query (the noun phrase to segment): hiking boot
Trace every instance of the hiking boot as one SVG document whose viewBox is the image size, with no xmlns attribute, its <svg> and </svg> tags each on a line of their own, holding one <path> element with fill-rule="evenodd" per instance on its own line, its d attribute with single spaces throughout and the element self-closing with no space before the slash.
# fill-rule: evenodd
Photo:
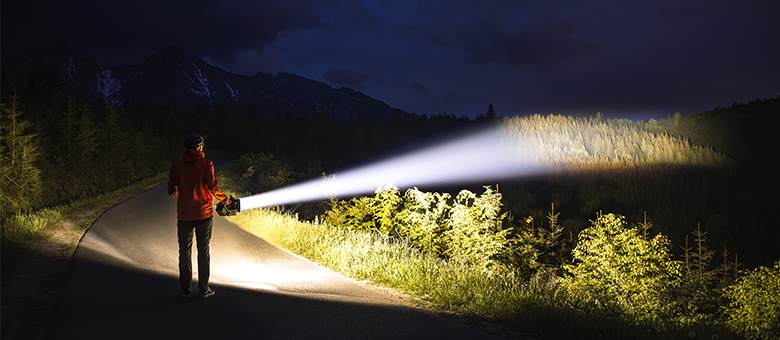
<svg viewBox="0 0 780 340">
<path fill-rule="evenodd" d="M 212 296 L 215 295 L 215 291 L 210 288 L 207 288 L 204 292 L 204 290 L 201 290 L 199 293 L 199 297 L 202 298 L 207 298 Z"/>
</svg>

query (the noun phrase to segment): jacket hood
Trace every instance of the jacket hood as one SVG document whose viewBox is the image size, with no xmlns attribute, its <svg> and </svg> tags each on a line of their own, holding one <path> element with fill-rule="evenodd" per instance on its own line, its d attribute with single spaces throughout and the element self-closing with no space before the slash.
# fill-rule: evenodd
<svg viewBox="0 0 780 340">
<path fill-rule="evenodd" d="M 192 149 L 187 149 L 182 158 L 185 161 L 190 163 L 198 161 L 204 158 L 206 153 Z"/>
</svg>

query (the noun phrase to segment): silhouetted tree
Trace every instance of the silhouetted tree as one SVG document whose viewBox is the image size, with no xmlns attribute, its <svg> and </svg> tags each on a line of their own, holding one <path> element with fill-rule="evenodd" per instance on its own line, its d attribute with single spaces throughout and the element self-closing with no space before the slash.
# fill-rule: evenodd
<svg viewBox="0 0 780 340">
<path fill-rule="evenodd" d="M 33 201 L 38 199 L 39 189 L 41 184 L 40 171 L 36 164 L 42 154 L 36 142 L 37 135 L 27 131 L 30 126 L 30 121 L 23 118 L 24 112 L 19 109 L 19 96 L 15 94 L 9 96 L 11 101 L 0 104 L 2 111 L 2 123 L 0 131 L 0 165 L 2 172 L 0 183 L 2 190 L 3 209 L 10 209 L 10 211 L 29 210 L 34 206 Z"/>
</svg>

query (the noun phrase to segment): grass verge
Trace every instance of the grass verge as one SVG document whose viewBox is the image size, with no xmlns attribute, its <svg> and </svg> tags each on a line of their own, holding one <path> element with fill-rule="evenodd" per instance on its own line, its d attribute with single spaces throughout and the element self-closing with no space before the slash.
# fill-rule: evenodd
<svg viewBox="0 0 780 340">
<path fill-rule="evenodd" d="M 265 209 L 251 209 L 229 219 L 248 231 L 290 251 L 356 280 L 367 280 L 371 283 L 402 291 L 428 303 L 440 312 L 453 312 L 477 321 L 496 321 L 532 338 L 557 339 L 637 339 L 688 338 L 691 333 L 713 335 L 712 329 L 666 330 L 660 333 L 644 323 L 627 320 L 600 310 L 576 303 L 556 281 L 554 273 L 536 276 L 522 282 L 511 274 L 491 274 L 459 263 L 448 263 L 440 258 L 417 250 L 378 234 L 301 221 L 294 216 Z"/>
<path fill-rule="evenodd" d="M 161 181 L 167 178 L 167 173 L 161 173 L 154 176 L 149 177 L 112 191 L 107 192 L 93 197 L 86 198 L 57 206 L 45 208 L 35 212 L 3 216 L 2 221 L 2 241 L 4 245 L 10 245 L 20 247 L 28 246 L 37 241 L 48 236 L 51 232 L 52 226 L 69 215 L 79 214 L 86 210 L 99 210 L 98 215 L 115 204 L 106 204 L 126 195 L 136 193 L 148 186 Z M 85 229 L 90 226 L 92 221 L 80 223 L 79 227 Z"/>
</svg>

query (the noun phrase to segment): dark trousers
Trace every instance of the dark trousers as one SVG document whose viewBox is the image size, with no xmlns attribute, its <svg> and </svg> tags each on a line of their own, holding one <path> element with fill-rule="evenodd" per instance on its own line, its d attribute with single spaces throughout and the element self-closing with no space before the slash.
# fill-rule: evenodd
<svg viewBox="0 0 780 340">
<path fill-rule="evenodd" d="M 198 286 L 201 291 L 208 289 L 208 283 L 210 275 L 210 259 L 209 246 L 212 233 L 213 217 L 206 218 L 208 219 L 193 221 L 178 221 L 179 264 L 180 282 L 182 289 L 187 292 L 191 291 L 192 275 L 192 252 L 193 232 L 195 233 L 198 250 Z"/>
</svg>

